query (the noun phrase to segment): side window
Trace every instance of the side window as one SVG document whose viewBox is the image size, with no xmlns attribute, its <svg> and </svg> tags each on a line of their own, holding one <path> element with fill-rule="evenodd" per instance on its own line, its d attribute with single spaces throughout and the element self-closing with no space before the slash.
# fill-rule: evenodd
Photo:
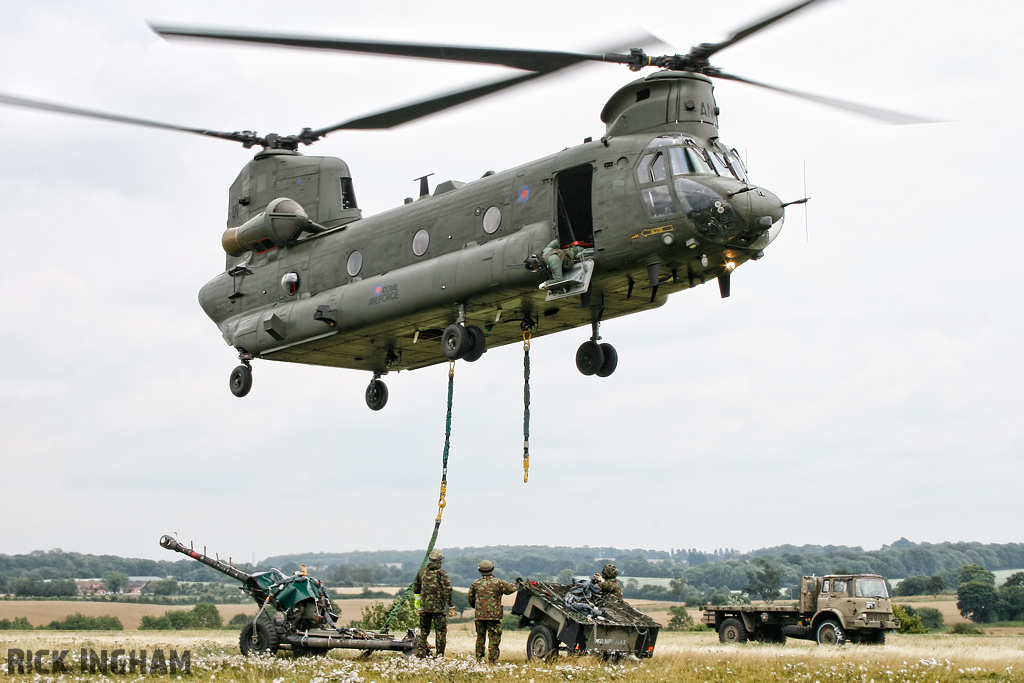
<svg viewBox="0 0 1024 683">
<path fill-rule="evenodd" d="M 823 582 L 822 591 L 823 593 L 827 593 L 830 592 L 830 581 L 828 580 L 824 580 Z"/>
<path fill-rule="evenodd" d="M 361 270 L 363 259 L 361 252 L 355 249 L 348 258 L 346 267 L 348 275 L 354 278 Z"/>
<path fill-rule="evenodd" d="M 847 581 L 836 580 L 833 584 L 832 592 L 835 594 L 847 594 Z"/>
<path fill-rule="evenodd" d="M 426 229 L 421 229 L 413 236 L 412 247 L 413 253 L 417 256 L 422 256 L 427 250 L 429 246 L 429 234 Z"/>
<path fill-rule="evenodd" d="M 482 222 L 482 226 L 486 234 L 493 234 L 500 226 L 502 217 L 500 208 L 497 206 L 490 206 L 483 215 Z"/>
</svg>

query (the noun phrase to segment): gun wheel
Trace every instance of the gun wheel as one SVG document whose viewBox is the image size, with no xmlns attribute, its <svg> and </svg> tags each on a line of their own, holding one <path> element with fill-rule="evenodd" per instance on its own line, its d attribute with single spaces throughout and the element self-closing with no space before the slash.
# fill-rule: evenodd
<svg viewBox="0 0 1024 683">
<path fill-rule="evenodd" d="M 246 623 L 241 632 L 239 641 L 241 653 L 246 656 L 252 654 L 275 653 L 279 647 L 279 639 L 276 625 L 268 619 L 260 618 Z"/>
</svg>

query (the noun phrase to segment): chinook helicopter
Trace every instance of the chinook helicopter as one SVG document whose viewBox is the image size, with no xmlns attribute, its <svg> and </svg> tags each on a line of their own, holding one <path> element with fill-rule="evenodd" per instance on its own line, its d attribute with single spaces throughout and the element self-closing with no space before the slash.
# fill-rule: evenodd
<svg viewBox="0 0 1024 683">
<path fill-rule="evenodd" d="M 807 200 L 785 201 L 750 181 L 739 153 L 720 139 L 712 78 L 742 82 L 902 124 L 921 119 L 767 85 L 721 71 L 708 61 L 717 53 L 820 0 L 805 0 L 741 29 L 720 43 L 701 43 L 685 54 L 649 56 L 641 48 L 594 54 L 362 41 L 153 26 L 160 36 L 250 43 L 499 65 L 520 70 L 520 75 L 317 129 L 286 135 L 192 128 L 2 95 L 0 103 L 211 136 L 259 149 L 229 188 L 229 214 L 221 242 L 226 255 L 225 270 L 200 289 L 200 304 L 241 360 L 228 379 L 232 394 L 245 397 L 252 387 L 252 360 L 263 359 L 364 370 L 373 374 L 364 395 L 369 408 L 380 411 L 389 398 L 383 375 L 456 360 L 478 361 L 487 349 L 589 324 L 591 333 L 576 352 L 576 368 L 585 375 L 608 376 L 616 369 L 618 354 L 599 334 L 602 321 L 663 305 L 670 294 L 716 280 L 722 297 L 729 296 L 732 271 L 747 261 L 759 259 L 782 228 L 786 206 Z M 362 217 L 350 168 L 339 158 L 302 155 L 298 149 L 337 131 L 391 128 L 579 64 L 595 61 L 622 64 L 635 72 L 650 66 L 660 70 L 621 86 L 600 112 L 606 134 L 542 159 L 468 182 L 445 181 L 430 189 L 427 177 L 421 178 L 419 198 L 374 216 Z"/>
</svg>

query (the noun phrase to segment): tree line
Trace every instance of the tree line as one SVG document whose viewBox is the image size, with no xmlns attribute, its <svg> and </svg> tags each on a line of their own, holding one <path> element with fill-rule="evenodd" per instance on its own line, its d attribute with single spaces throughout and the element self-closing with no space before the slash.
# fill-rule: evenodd
<svg viewBox="0 0 1024 683">
<path fill-rule="evenodd" d="M 786 545 L 743 553 L 726 547 L 707 552 L 691 549 L 654 550 L 607 547 L 489 546 L 445 549 L 445 567 L 455 585 L 467 586 L 479 576 L 476 567 L 482 558 L 496 563 L 495 575 L 507 581 L 517 577 L 566 583 L 570 577 L 596 574 L 607 562 L 617 564 L 627 597 L 683 601 L 704 601 L 713 596 L 725 596 L 750 586 L 749 570 L 763 571 L 765 562 L 777 573 L 781 585 L 795 590 L 801 576 L 835 573 L 877 573 L 892 579 L 911 577 L 915 586 L 919 577 L 941 581 L 948 590 L 959 587 L 959 568 L 973 563 L 989 570 L 1024 568 L 1024 543 L 984 544 L 973 542 L 921 544 L 902 539 L 872 552 L 850 546 Z M 222 583 L 233 587 L 239 584 L 195 560 L 159 561 L 68 553 L 59 549 L 12 556 L 0 554 L 0 593 L 48 596 L 71 590 L 69 579 L 104 576 L 108 572 L 168 577 L 155 584 L 160 595 L 180 594 L 180 586 L 189 582 Z M 306 563 L 310 572 L 332 587 L 401 586 L 410 584 L 423 559 L 423 550 L 334 553 L 312 553 L 270 557 L 249 568 L 250 573 L 277 568 L 289 574 Z M 673 579 L 684 579 L 683 587 L 674 590 L 666 584 Z M 656 585 L 643 579 L 664 579 Z"/>
</svg>

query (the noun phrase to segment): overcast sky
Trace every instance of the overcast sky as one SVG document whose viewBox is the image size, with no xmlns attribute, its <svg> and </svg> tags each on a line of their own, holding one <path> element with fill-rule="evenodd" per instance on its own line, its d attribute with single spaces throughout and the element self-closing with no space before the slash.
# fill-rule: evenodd
<svg viewBox="0 0 1024 683">
<path fill-rule="evenodd" d="M 619 351 L 618 371 L 606 380 L 579 375 L 572 358 L 587 328 L 534 342 L 531 482 L 522 484 L 522 349 L 515 345 L 489 351 L 479 363 L 457 365 L 448 495 L 439 547 L 526 544 L 746 550 L 786 543 L 847 544 L 873 549 L 895 540 L 1021 542 L 1024 369 L 1018 253 L 1024 144 L 1020 1 L 831 0 L 717 55 L 716 65 L 747 78 L 940 119 L 944 124 L 889 126 L 733 82 L 716 83 L 722 139 L 745 153 L 753 181 L 791 201 L 809 193 L 809 208 L 790 207 L 784 230 L 760 261 L 741 266 L 724 301 L 714 283 L 674 295 L 658 310 L 606 322 L 601 332 Z M 390 403 L 377 414 L 363 404 L 367 373 L 256 361 L 252 394 L 240 401 L 229 393 L 227 379 L 237 357 L 196 303 L 198 289 L 222 270 L 227 188 L 253 152 L 222 140 L 0 107 L 6 161 L 0 163 L 3 321 L 0 325 L 0 454 L 4 516 L 0 553 L 53 549 L 169 559 L 156 540 L 169 532 L 238 559 L 293 552 L 424 548 L 435 516 L 444 429 L 446 367 L 389 375 Z M 490 3 L 218 2 L 143 0 L 8 2 L 0 28 L 0 92 L 199 127 L 290 134 L 513 73 L 494 67 L 160 40 L 145 21 L 393 40 L 573 50 L 596 50 L 648 29 L 677 51 L 724 36 L 784 4 L 773 0 L 632 5 L 607 1 Z M 598 112 L 615 89 L 635 78 L 623 66 L 596 64 L 389 132 L 339 132 L 307 152 L 345 158 L 366 216 L 394 206 L 416 192 L 415 177 L 469 180 L 547 155 L 604 132 Z"/>
</svg>

